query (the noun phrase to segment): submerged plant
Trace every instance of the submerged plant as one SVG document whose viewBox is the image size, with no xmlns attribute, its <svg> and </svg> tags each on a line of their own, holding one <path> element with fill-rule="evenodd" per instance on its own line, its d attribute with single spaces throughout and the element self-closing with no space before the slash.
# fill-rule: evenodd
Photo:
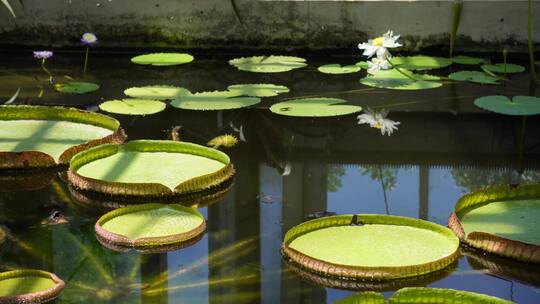
<svg viewBox="0 0 540 304">
<path fill-rule="evenodd" d="M 364 114 L 360 114 L 358 117 L 358 124 L 369 124 L 373 128 L 379 129 L 382 135 L 386 135 L 390 136 L 394 131 L 398 129 L 397 125 L 401 123 L 387 118 L 386 117 L 388 114 L 388 110 L 374 111 L 368 108 L 367 107 Z"/>
<path fill-rule="evenodd" d="M 83 76 L 86 76 L 87 67 L 88 63 L 89 51 L 90 46 L 95 45 L 98 41 L 97 37 L 95 34 L 91 33 L 84 33 L 81 38 L 81 42 L 86 48 L 85 55 L 85 59 L 83 69 Z"/>
<path fill-rule="evenodd" d="M 41 68 L 48 74 L 49 78 L 49 81 L 52 85 L 53 80 L 53 76 L 51 72 L 46 68 L 45 64 L 47 59 L 51 58 L 53 55 L 53 51 L 43 50 L 41 51 L 34 51 L 33 54 L 34 58 L 42 60 L 41 61 Z"/>
</svg>

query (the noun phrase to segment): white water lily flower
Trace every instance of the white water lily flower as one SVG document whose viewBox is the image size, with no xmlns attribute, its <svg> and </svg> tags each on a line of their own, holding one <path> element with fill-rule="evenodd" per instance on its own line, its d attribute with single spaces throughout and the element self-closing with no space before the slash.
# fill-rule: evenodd
<svg viewBox="0 0 540 304">
<path fill-rule="evenodd" d="M 381 70 L 386 70 L 391 68 L 391 66 L 387 58 L 382 58 L 376 57 L 372 59 L 372 60 L 368 62 L 368 72 L 375 72 Z"/>
<path fill-rule="evenodd" d="M 386 54 L 388 53 L 387 48 L 394 48 L 403 46 L 399 43 L 397 41 L 401 35 L 394 35 L 392 30 L 390 30 L 381 36 L 374 39 L 370 39 L 367 43 L 360 43 L 358 46 L 359 49 L 364 50 L 363 55 L 367 56 L 368 58 L 376 55 L 381 58 L 386 58 Z"/>
<path fill-rule="evenodd" d="M 397 125 L 401 123 L 390 119 L 386 118 L 388 111 L 386 110 L 378 111 L 373 111 L 368 108 L 364 111 L 367 112 L 358 116 L 358 124 L 369 124 L 373 128 L 379 129 L 381 131 L 382 135 L 386 135 L 390 136 L 394 131 L 398 129 Z"/>
</svg>

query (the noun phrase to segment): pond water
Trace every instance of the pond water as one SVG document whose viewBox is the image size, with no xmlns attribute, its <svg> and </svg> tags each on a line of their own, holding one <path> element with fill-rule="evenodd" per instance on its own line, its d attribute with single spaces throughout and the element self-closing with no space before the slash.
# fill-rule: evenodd
<svg viewBox="0 0 540 304">
<path fill-rule="evenodd" d="M 34 190 L 14 191 L 5 185 L 0 190 L 0 223 L 10 231 L 8 241 L 0 249 L 0 269 L 37 268 L 57 273 L 68 285 L 56 303 L 330 303 L 355 292 L 347 289 L 382 290 L 388 296 L 402 285 L 444 287 L 478 292 L 522 303 L 540 303 L 540 267 L 488 256 L 468 250 L 464 251 L 456 266 L 416 281 L 384 286 L 356 283 L 338 287 L 338 283 L 301 274 L 282 260 L 280 249 L 283 233 L 310 217 L 330 212 L 341 213 L 379 213 L 422 218 L 444 225 L 458 197 L 487 184 L 540 182 L 540 126 L 537 115 L 526 119 L 489 114 L 472 105 L 474 98 L 490 94 L 531 95 L 526 73 L 517 75 L 504 86 L 491 86 L 466 83 L 448 84 L 433 90 L 403 92 L 369 88 L 360 84 L 358 74 L 335 76 L 318 73 L 316 67 L 328 62 L 355 63 L 360 57 L 308 57 L 309 67 L 290 72 L 275 74 L 257 74 L 239 71 L 226 63 L 238 54 L 196 54 L 195 62 L 177 67 L 148 67 L 129 63 L 130 54 L 91 54 L 88 79 L 102 84 L 100 91 L 83 95 L 62 95 L 45 86 L 46 77 L 29 53 L 7 54 L 0 65 L 0 97 L 6 101 L 19 87 L 22 91 L 14 104 L 56 104 L 96 110 L 98 102 L 122 97 L 124 89 L 133 86 L 156 84 L 179 85 L 192 91 L 223 90 L 232 83 L 273 83 L 289 86 L 291 93 L 264 99 L 262 103 L 250 109 L 216 112 L 185 111 L 170 107 L 158 114 L 141 117 L 111 115 L 120 120 L 130 139 L 168 139 L 172 127 L 180 125 L 180 139 L 204 144 L 213 137 L 241 129 L 245 140 L 225 151 L 231 156 L 237 172 L 234 184 L 226 196 L 213 202 L 201 203 L 200 210 L 208 221 L 208 230 L 199 242 L 182 250 L 161 254 L 117 253 L 101 246 L 95 238 L 94 223 L 104 210 L 102 202 L 82 198 L 59 177 L 41 185 L 36 182 Z M 386 107 L 391 110 L 389 117 L 402 123 L 392 136 L 382 136 L 378 130 L 359 125 L 355 116 L 319 119 L 280 117 L 267 110 L 268 106 L 282 99 L 313 95 L 344 98 L 355 104 L 375 108 Z M 46 64 L 56 77 L 79 76 L 83 55 L 68 53 L 56 55 Z M 55 211 L 61 211 L 69 223 L 57 225 L 46 220 Z M 447 76 L 452 67 L 435 73 Z M 46 87 L 42 97 L 38 98 L 41 86 Z"/>
</svg>

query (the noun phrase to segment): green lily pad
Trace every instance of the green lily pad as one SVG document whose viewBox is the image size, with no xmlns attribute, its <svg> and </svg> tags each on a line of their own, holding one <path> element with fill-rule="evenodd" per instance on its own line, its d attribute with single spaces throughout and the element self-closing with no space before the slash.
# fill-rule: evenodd
<svg viewBox="0 0 540 304">
<path fill-rule="evenodd" d="M 68 82 L 66 83 L 58 83 L 54 84 L 54 89 L 59 92 L 63 93 L 76 94 L 83 94 L 92 92 L 96 91 L 101 87 L 97 84 L 88 82 Z"/>
<path fill-rule="evenodd" d="M 133 57 L 131 60 L 134 63 L 143 65 L 164 66 L 178 65 L 187 63 L 191 62 L 195 59 L 192 55 L 185 53 L 149 53 L 151 54 L 146 54 Z"/>
<path fill-rule="evenodd" d="M 269 56 L 261 56 L 245 57 L 233 59 L 229 61 L 230 64 L 236 67 L 240 70 L 252 72 L 265 73 L 274 73 L 291 71 L 291 70 L 307 66 L 306 60 L 302 58 L 298 57 L 286 56 L 279 56 L 271 55 Z"/>
<path fill-rule="evenodd" d="M 291 260 L 319 273 L 343 276 L 356 279 L 367 278 L 376 280 L 404 278 L 429 273 L 448 266 L 456 260 L 459 247 L 459 240 L 448 228 L 429 222 L 410 218 L 382 215 L 369 215 L 359 214 L 326 217 L 306 222 L 294 227 L 287 232 L 283 245 L 283 252 Z"/>
<path fill-rule="evenodd" d="M 190 110 L 223 110 L 236 109 L 251 106 L 260 102 L 260 98 L 254 97 L 239 97 L 240 92 L 224 91 L 214 91 L 212 92 L 204 92 L 178 96 L 170 103 L 173 107 Z"/>
<path fill-rule="evenodd" d="M 502 74 L 506 72 L 507 73 L 520 73 L 525 71 L 525 67 L 515 64 L 511 64 L 507 63 L 506 65 L 503 63 L 498 63 L 496 64 L 486 64 L 481 66 L 483 70 L 484 69 L 491 72 L 496 73 Z"/>
<path fill-rule="evenodd" d="M 366 71 L 369 67 L 369 62 L 365 61 L 360 61 L 355 64 L 355 65 L 360 67 L 362 69 L 366 69 Z"/>
<path fill-rule="evenodd" d="M 162 85 L 151 85 L 153 86 L 133 87 L 124 90 L 124 94 L 131 97 L 136 98 L 147 99 L 162 100 L 173 99 L 180 95 L 185 95 L 191 93 L 186 89 L 181 87 Z"/>
<path fill-rule="evenodd" d="M 265 97 L 269 97 L 276 96 L 282 93 L 288 93 L 289 89 L 285 86 L 272 84 L 239 84 L 235 85 L 232 85 L 227 88 L 229 92 L 231 92 L 234 94 L 238 94 L 238 96 Z"/>
<path fill-rule="evenodd" d="M 483 84 L 499 84 L 499 78 L 488 75 L 485 73 L 477 71 L 458 71 L 460 72 L 456 72 L 449 74 L 449 78 L 456 81 L 464 81 Z"/>
<path fill-rule="evenodd" d="M 169 196 L 196 192 L 216 186 L 229 179 L 234 172 L 228 156 L 218 150 L 186 142 L 149 140 L 136 140 L 123 145 L 102 145 L 77 154 L 71 161 L 68 176 L 70 183 L 81 189 L 116 195 L 141 196 Z"/>
<path fill-rule="evenodd" d="M 452 64 L 452 60 L 447 58 L 439 57 L 434 57 L 426 56 L 418 55 L 420 56 L 400 57 L 394 57 L 389 60 L 393 65 L 402 68 L 410 70 L 423 70 L 438 69 L 446 67 Z"/>
<path fill-rule="evenodd" d="M 478 98 L 473 102 L 476 106 L 486 110 L 502 114 L 509 115 L 535 115 L 540 114 L 540 98 L 531 96 L 514 96 L 511 101 L 507 96 L 493 95 L 491 96 L 486 96 Z"/>
<path fill-rule="evenodd" d="M 143 115 L 154 114 L 162 111 L 166 109 L 166 104 L 162 102 L 157 100 L 143 99 L 123 99 L 121 100 L 111 100 L 100 104 L 99 107 L 102 111 L 112 113 L 130 115 Z"/>
<path fill-rule="evenodd" d="M 123 133 L 117 120 L 101 114 L 83 111 L 71 108 L 44 106 L 0 106 L 0 156 L 0 168 L 19 168 L 52 167 L 62 164 L 67 164 L 72 156 L 82 149 L 102 143 L 123 140 Z"/>
<path fill-rule="evenodd" d="M 415 304 L 419 303 L 442 304 L 512 304 L 513 302 L 487 295 L 471 292 L 458 290 L 437 288 L 411 287 L 398 290 L 390 299 L 390 303 L 395 304 Z"/>
<path fill-rule="evenodd" d="M 437 76 L 416 74 L 404 69 L 400 69 L 400 71 L 393 69 L 371 72 L 365 77 L 359 80 L 362 84 L 373 87 L 398 90 L 416 90 L 437 88 L 442 86 L 442 83 L 437 81 L 441 79 Z M 417 79 L 413 81 L 410 77 Z M 404 74 L 408 75 L 409 77 L 405 76 Z"/>
<path fill-rule="evenodd" d="M 333 304 L 388 304 L 388 302 L 385 298 L 384 295 L 378 292 L 368 291 L 363 292 L 334 301 Z"/>
<path fill-rule="evenodd" d="M 346 115 L 362 111 L 362 107 L 354 105 L 342 105 L 348 101 L 342 99 L 334 98 L 327 98 L 322 97 L 316 98 L 295 99 L 277 103 L 271 106 L 270 109 L 273 113 L 287 116 L 308 117 L 322 117 Z"/>
<path fill-rule="evenodd" d="M 45 303 L 51 301 L 57 297 L 65 286 L 64 282 L 55 275 L 44 271 L 27 269 L 16 270 L 0 273 L 0 303 Z"/>
<path fill-rule="evenodd" d="M 456 56 L 451 58 L 451 59 L 454 63 L 466 65 L 476 65 L 484 63 L 486 61 L 482 58 L 466 56 L 461 56 L 463 55 L 459 56 Z"/>
<path fill-rule="evenodd" d="M 361 67 L 357 65 L 352 65 L 342 66 L 339 64 L 328 64 L 318 67 L 318 69 L 321 73 L 330 74 L 344 74 L 353 73 L 357 72 L 361 70 Z"/>
<path fill-rule="evenodd" d="M 156 204 L 142 204 L 114 210 L 106 214 L 99 219 L 95 228 L 98 239 L 108 245 L 119 247 L 129 247 L 139 249 L 151 248 L 155 250 L 161 247 L 170 247 L 171 245 L 185 243 L 201 235 L 205 229 L 205 222 L 204 217 L 195 209 L 175 204 L 168 205 Z"/>
</svg>

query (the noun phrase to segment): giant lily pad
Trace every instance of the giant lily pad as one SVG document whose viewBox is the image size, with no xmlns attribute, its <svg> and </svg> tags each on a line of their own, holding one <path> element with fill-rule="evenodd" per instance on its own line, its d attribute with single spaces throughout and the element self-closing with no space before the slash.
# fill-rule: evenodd
<svg viewBox="0 0 540 304">
<path fill-rule="evenodd" d="M 515 96 L 511 99 L 505 96 L 495 95 L 490 96 L 486 96 L 478 98 L 473 103 L 478 107 L 483 109 L 501 114 L 510 115 L 535 115 L 540 114 L 540 98 L 531 96 Z"/>
<path fill-rule="evenodd" d="M 180 95 L 185 95 L 190 93 L 187 89 L 180 87 L 171 86 L 163 85 L 151 85 L 153 86 L 133 87 L 124 90 L 124 94 L 131 97 L 136 98 L 146 99 L 161 100 L 173 99 Z"/>
<path fill-rule="evenodd" d="M 149 53 L 151 54 L 146 54 L 133 57 L 131 60 L 134 63 L 144 65 L 163 66 L 167 66 L 183 64 L 191 62 L 195 59 L 192 55 L 184 53 Z"/>
<path fill-rule="evenodd" d="M 44 271 L 26 269 L 24 270 L 16 270 L 0 273 L 0 303 L 45 303 L 54 300 L 61 292 L 65 285 L 64 282 L 55 275 Z"/>
<path fill-rule="evenodd" d="M 467 194 L 458 201 L 454 210 L 449 219 L 449 226 L 461 240 L 473 247 L 500 255 L 528 262 L 540 263 L 540 226 L 538 222 L 540 215 L 540 185 L 525 185 L 516 187 L 504 186 L 496 186 Z"/>
<path fill-rule="evenodd" d="M 162 111 L 166 109 L 166 104 L 162 102 L 157 100 L 143 99 L 124 99 L 120 100 L 113 100 L 107 101 L 99 105 L 99 108 L 103 111 L 111 113 L 130 115 L 143 115 L 154 114 Z"/>
<path fill-rule="evenodd" d="M 342 66 L 339 64 L 328 64 L 318 67 L 318 71 L 322 73 L 329 74 L 346 74 L 353 73 L 357 72 L 361 70 L 361 67 L 358 65 L 352 65 Z"/>
<path fill-rule="evenodd" d="M 289 71 L 306 66 L 306 60 L 304 58 L 288 56 L 279 56 L 272 55 L 268 56 L 261 56 L 245 57 L 233 59 L 229 61 L 230 64 L 236 67 L 240 70 L 252 72 L 265 73 L 272 73 L 285 72 Z"/>
<path fill-rule="evenodd" d="M 114 142 L 118 143 L 123 142 L 125 136 L 118 121 L 110 117 L 101 114 L 83 111 L 71 108 L 40 106 L 0 106 L 0 169 L 24 169 L 40 167 L 54 167 L 60 165 L 67 165 L 73 155 L 82 150 L 104 143 Z"/>
<path fill-rule="evenodd" d="M 214 149 L 186 142 L 168 141 L 138 140 L 122 145 L 104 145 L 79 153 L 72 159 L 68 173 L 68 178 L 71 184 L 80 189 L 115 195 L 134 196 L 169 196 L 182 195 L 206 190 L 219 185 L 233 176 L 234 170 L 229 158 L 226 154 Z"/>
<path fill-rule="evenodd" d="M 410 218 L 381 215 L 344 215 L 327 217 L 309 221 L 294 227 L 286 233 L 282 248 L 284 255 L 293 262 L 301 265 L 314 272 L 330 276 L 336 276 L 357 279 L 383 280 L 404 278 L 417 276 L 433 272 L 446 267 L 456 261 L 459 245 L 459 241 L 448 228 L 429 222 Z"/>
<path fill-rule="evenodd" d="M 113 249 L 136 248 L 134 249 L 158 251 L 162 252 L 181 248 L 184 245 L 190 244 L 200 236 L 204 231 L 206 226 L 204 218 L 197 210 L 179 205 L 145 204 L 117 209 L 106 214 L 99 219 L 95 226 L 96 233 L 99 241 L 106 246 Z"/>
<path fill-rule="evenodd" d="M 192 94 L 178 96 L 171 102 L 171 106 L 178 108 L 190 110 L 223 110 L 236 109 L 250 106 L 260 102 L 260 98 L 254 97 L 239 97 L 240 92 L 238 91 L 233 92 L 229 91 L 214 91 L 212 92 L 204 92 Z"/>
<path fill-rule="evenodd" d="M 447 58 L 439 57 L 434 57 L 426 56 L 418 55 L 420 56 L 400 57 L 394 57 L 389 60 L 393 65 L 402 68 L 410 70 L 423 70 L 438 69 L 446 67 L 452 64 L 452 60 Z"/>
<path fill-rule="evenodd" d="M 378 292 L 366 291 L 334 301 L 333 304 L 388 304 L 389 302 L 385 299 L 384 295 Z"/>
<path fill-rule="evenodd" d="M 400 90 L 416 90 L 437 88 L 443 85 L 438 81 L 439 77 L 428 75 L 415 74 L 407 70 L 401 68 L 398 70 L 396 69 L 382 70 L 369 73 L 366 77 L 360 79 L 360 83 L 373 87 Z"/>
<path fill-rule="evenodd" d="M 456 56 L 451 58 L 451 59 L 454 63 L 466 65 L 476 65 L 484 63 L 486 61 L 482 58 L 466 56 L 460 55 L 462 56 Z"/>
<path fill-rule="evenodd" d="M 394 304 L 415 304 L 419 303 L 442 304 L 512 304 L 513 302 L 487 295 L 471 292 L 458 290 L 437 288 L 411 287 L 409 288 L 404 288 L 399 290 L 390 298 L 389 303 Z"/>
<path fill-rule="evenodd" d="M 496 64 L 488 64 L 482 65 L 481 68 L 490 72 L 503 74 L 504 73 L 520 73 L 526 70 L 525 69 L 524 67 L 516 64 L 511 64 L 507 63 L 506 65 L 503 63 L 498 63 Z"/>
<path fill-rule="evenodd" d="M 288 93 L 289 89 L 285 86 L 272 84 L 238 84 L 236 85 L 232 85 L 227 88 L 229 92 L 231 92 L 236 95 L 240 96 L 263 97 L 272 97 L 282 93 Z"/>
<path fill-rule="evenodd" d="M 68 82 L 66 83 L 58 83 L 54 84 L 54 86 L 55 90 L 62 93 L 79 94 L 83 94 L 92 92 L 96 91 L 101 87 L 97 84 L 88 82 Z"/>
<path fill-rule="evenodd" d="M 460 72 L 456 72 L 449 74 L 449 78 L 456 81 L 466 81 L 475 83 L 486 84 L 499 84 L 499 78 L 491 76 L 485 73 L 478 71 L 458 71 Z"/>
<path fill-rule="evenodd" d="M 327 98 L 321 97 L 319 98 L 310 98 L 289 100 L 272 105 L 270 109 L 273 113 L 286 116 L 309 117 L 322 117 L 346 115 L 362 111 L 362 107 L 354 105 L 342 105 L 348 101 L 342 99 L 334 98 Z"/>
</svg>

